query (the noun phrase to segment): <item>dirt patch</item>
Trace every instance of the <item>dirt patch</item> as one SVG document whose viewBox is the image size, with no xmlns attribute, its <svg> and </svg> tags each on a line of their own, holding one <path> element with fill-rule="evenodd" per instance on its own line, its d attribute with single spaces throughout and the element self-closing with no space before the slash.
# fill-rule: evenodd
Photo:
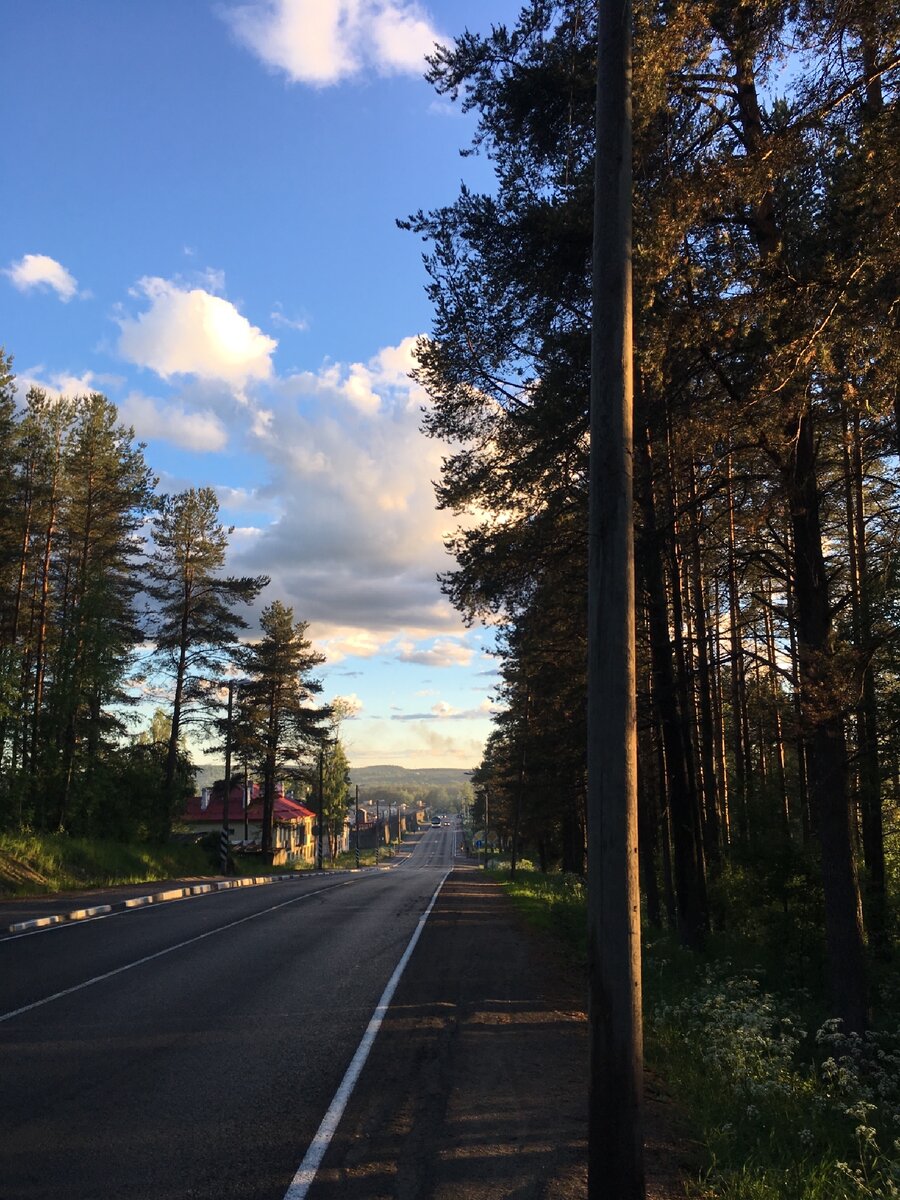
<svg viewBox="0 0 900 1200">
<path fill-rule="evenodd" d="M 310 1195 L 310 1200 L 522 1200 L 574 1200 L 587 1194 L 587 1026 L 584 981 L 566 967 L 551 940 L 527 928 L 506 896 L 477 870 L 456 870 L 445 886 L 400 985 L 359 1082 Z M 668 1102 L 657 1081 L 650 1080 L 647 1117 L 647 1171 L 649 1200 L 684 1200 L 678 1169 L 682 1157 Z"/>
<path fill-rule="evenodd" d="M 11 855 L 7 851 L 0 850 L 0 896 L 11 896 L 25 888 L 40 890 L 46 888 L 48 882 L 46 877 L 26 862 Z"/>
</svg>

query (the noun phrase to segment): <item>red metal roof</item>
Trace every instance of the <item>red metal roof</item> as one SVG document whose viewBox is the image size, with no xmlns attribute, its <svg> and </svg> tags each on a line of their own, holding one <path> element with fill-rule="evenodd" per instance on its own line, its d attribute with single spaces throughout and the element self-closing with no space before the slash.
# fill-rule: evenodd
<svg viewBox="0 0 900 1200">
<path fill-rule="evenodd" d="M 190 824 L 207 822 L 220 825 L 223 821 L 223 796 L 212 796 L 205 810 L 201 807 L 202 799 L 199 795 L 189 798 L 182 820 Z M 286 797 L 276 797 L 274 801 L 273 816 L 275 821 L 283 823 L 308 819 L 315 819 L 315 814 L 303 805 Z M 243 794 L 240 789 L 234 788 L 229 799 L 229 821 L 242 821 L 244 817 Z M 252 801 L 247 813 L 248 819 L 252 821 L 261 822 L 263 814 L 262 799 Z"/>
</svg>

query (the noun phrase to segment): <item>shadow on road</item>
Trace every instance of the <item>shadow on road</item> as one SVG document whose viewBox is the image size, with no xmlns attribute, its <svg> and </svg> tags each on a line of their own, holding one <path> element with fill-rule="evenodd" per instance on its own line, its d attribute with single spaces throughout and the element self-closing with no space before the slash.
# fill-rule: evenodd
<svg viewBox="0 0 900 1200">
<path fill-rule="evenodd" d="M 449 878 L 408 967 L 336 1137 L 310 1194 L 310 1200 L 372 1200 L 390 1197 L 402 1200 L 486 1200 L 584 1196 L 586 1176 L 586 1027 L 583 996 L 543 945 L 524 933 L 514 909 L 498 887 L 471 869 L 460 869 Z"/>
</svg>

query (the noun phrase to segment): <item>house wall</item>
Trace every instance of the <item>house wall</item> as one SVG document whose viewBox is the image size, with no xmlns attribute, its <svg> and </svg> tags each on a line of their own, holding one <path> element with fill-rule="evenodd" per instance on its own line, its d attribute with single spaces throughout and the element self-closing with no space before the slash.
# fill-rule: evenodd
<svg viewBox="0 0 900 1200">
<path fill-rule="evenodd" d="M 310 818 L 295 824 L 276 822 L 273 827 L 273 839 L 275 851 L 284 853 L 283 862 L 314 862 L 314 842 L 312 836 L 312 822 Z M 242 820 L 229 821 L 230 839 L 233 844 L 244 842 L 244 824 Z M 193 833 L 206 833 L 222 828 L 217 823 L 207 822 L 187 822 L 187 828 Z M 250 820 L 247 827 L 248 841 L 260 843 L 262 835 L 262 822 Z"/>
</svg>

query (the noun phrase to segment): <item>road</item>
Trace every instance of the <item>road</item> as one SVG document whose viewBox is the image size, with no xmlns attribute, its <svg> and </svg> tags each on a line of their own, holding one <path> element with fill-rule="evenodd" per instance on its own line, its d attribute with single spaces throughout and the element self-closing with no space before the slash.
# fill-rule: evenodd
<svg viewBox="0 0 900 1200">
<path fill-rule="evenodd" d="M 239 1197 L 243 1200 L 283 1200 L 383 993 L 430 901 L 452 865 L 456 828 L 426 829 L 408 855 L 390 868 L 329 877 L 310 876 L 268 887 L 219 892 L 0 940 L 0 1199 L 5 1200 L 173 1200 Z"/>
</svg>

